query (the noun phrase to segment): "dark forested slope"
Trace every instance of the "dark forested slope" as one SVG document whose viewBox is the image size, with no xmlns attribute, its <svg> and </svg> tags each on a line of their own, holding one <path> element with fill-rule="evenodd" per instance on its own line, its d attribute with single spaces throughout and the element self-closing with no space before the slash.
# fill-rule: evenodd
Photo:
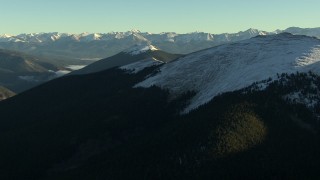
<svg viewBox="0 0 320 180">
<path fill-rule="evenodd" d="M 241 178 L 264 179 L 316 179 L 320 177 L 318 173 L 320 156 L 317 114 L 311 109 L 300 103 L 294 103 L 282 97 L 296 90 L 289 87 L 293 83 L 295 87 L 305 89 L 306 92 L 319 89 L 319 77 L 300 74 L 294 75 L 269 83 L 267 89 L 261 90 L 254 85 L 243 90 L 222 94 L 198 109 L 184 115 L 179 115 L 194 93 L 189 92 L 173 100 L 169 98 L 169 92 L 156 87 L 146 88 L 131 88 L 157 67 L 150 67 L 136 74 L 128 74 L 118 69 L 111 69 L 93 74 L 63 77 L 44 84 L 0 103 L 0 140 L 1 145 L 0 154 L 0 179 L 151 179 L 237 179 Z M 315 86 L 302 85 L 309 79 Z"/>
</svg>

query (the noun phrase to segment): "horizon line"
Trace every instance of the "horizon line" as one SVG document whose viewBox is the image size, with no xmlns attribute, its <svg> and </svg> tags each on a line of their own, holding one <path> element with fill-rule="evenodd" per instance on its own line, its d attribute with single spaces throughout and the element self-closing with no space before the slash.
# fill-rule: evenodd
<svg viewBox="0 0 320 180">
<path fill-rule="evenodd" d="M 245 32 L 251 30 L 255 30 L 267 32 L 271 32 L 282 31 L 286 30 L 290 28 L 312 29 L 315 29 L 320 28 L 320 27 L 304 27 L 294 26 L 290 26 L 290 27 L 283 29 L 284 30 L 278 29 L 271 31 L 262 30 L 258 28 L 249 28 L 245 30 L 241 30 L 236 32 L 231 32 L 217 33 L 213 33 L 202 31 L 197 31 L 199 30 L 188 32 L 178 33 L 174 31 L 165 31 L 157 33 L 155 33 L 148 31 L 142 31 L 138 29 L 133 28 L 133 29 L 125 31 L 118 31 L 100 32 L 90 32 L 86 31 L 82 32 L 61 32 L 57 31 L 45 32 L 37 32 L 23 33 L 19 33 L 15 34 L 7 33 L 0 34 L 1 35 L 15 36 L 25 34 L 46 34 L 51 33 L 70 34 L 74 34 L 78 35 L 83 34 L 101 34 L 120 33 L 135 32 L 142 33 L 157 34 L 168 33 L 185 34 L 200 33 L 217 34 L 233 34 L 241 32 Z"/>
</svg>

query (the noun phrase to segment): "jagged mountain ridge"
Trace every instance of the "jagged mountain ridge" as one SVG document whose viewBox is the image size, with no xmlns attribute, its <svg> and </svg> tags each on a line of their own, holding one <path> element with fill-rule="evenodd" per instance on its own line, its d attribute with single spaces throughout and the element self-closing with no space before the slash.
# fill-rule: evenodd
<svg viewBox="0 0 320 180">
<path fill-rule="evenodd" d="M 95 33 L 83 33 L 79 34 L 61 33 L 56 32 L 52 33 L 38 33 L 14 35 L 9 35 L 5 34 L 0 36 L 0 48 L 26 52 L 34 55 L 38 55 L 72 60 L 77 60 L 81 59 L 90 60 L 95 60 L 110 57 L 136 44 L 143 43 L 147 43 L 152 44 L 167 52 L 175 54 L 186 54 L 218 45 L 248 39 L 260 35 L 266 35 L 275 34 L 288 31 L 293 32 L 290 28 L 286 30 L 271 32 L 262 31 L 255 29 L 251 29 L 237 33 L 214 34 L 202 32 L 197 32 L 185 34 L 180 34 L 173 32 L 166 32 L 158 34 L 143 32 L 136 30 L 125 32 Z M 306 35 L 313 35 L 319 37 L 318 28 L 308 29 L 308 32 L 302 31 L 294 32 L 295 34 Z"/>
<path fill-rule="evenodd" d="M 38 43 L 48 43 L 58 41 L 62 41 L 71 40 L 80 42 L 99 41 L 109 41 L 115 39 L 122 39 L 129 38 L 142 41 L 156 42 L 163 41 L 175 42 L 180 43 L 184 43 L 192 41 L 213 41 L 217 38 L 221 40 L 224 40 L 220 37 L 225 37 L 225 41 L 232 41 L 233 38 L 236 39 L 236 37 L 241 38 L 241 37 L 248 38 L 244 36 L 252 36 L 260 35 L 273 34 L 273 32 L 270 33 L 265 31 L 261 31 L 256 29 L 249 29 L 238 33 L 228 34 L 230 33 L 218 34 L 214 34 L 202 32 L 196 32 L 184 34 L 181 34 L 173 32 L 165 32 L 158 34 L 151 33 L 147 32 L 142 32 L 137 30 L 133 30 L 125 32 L 96 33 L 83 33 L 79 34 L 61 33 L 56 32 L 50 33 L 36 33 L 13 35 L 7 35 L 9 34 L 0 35 L 0 42 L 8 42 L 12 41 L 15 42 Z"/>
<path fill-rule="evenodd" d="M 108 41 L 116 39 L 120 40 L 121 39 L 129 38 L 142 41 L 155 42 L 166 41 L 170 42 L 185 43 L 193 41 L 223 41 L 230 42 L 247 39 L 259 35 L 277 34 L 279 33 L 286 32 L 298 35 L 303 35 L 319 37 L 320 35 L 320 28 L 307 28 L 291 27 L 284 30 L 277 30 L 273 32 L 262 31 L 257 29 L 249 29 L 245 31 L 241 31 L 237 33 L 232 33 L 214 34 L 203 32 L 195 32 L 183 34 L 172 32 L 164 32 L 159 34 L 146 32 L 142 32 L 138 30 L 133 30 L 125 32 L 94 33 L 83 33 L 79 34 L 63 33 L 54 32 L 50 33 L 34 33 L 26 34 L 12 35 L 6 34 L 0 35 L 0 42 L 14 42 L 37 43 L 48 43 L 58 41 L 76 41 L 80 42 L 99 41 Z"/>
</svg>

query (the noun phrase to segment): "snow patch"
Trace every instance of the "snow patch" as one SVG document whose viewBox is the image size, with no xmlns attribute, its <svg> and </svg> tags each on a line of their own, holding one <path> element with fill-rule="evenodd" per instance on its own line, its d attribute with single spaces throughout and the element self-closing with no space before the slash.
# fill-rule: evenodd
<svg viewBox="0 0 320 180">
<path fill-rule="evenodd" d="M 55 74 L 56 77 L 60 77 L 65 75 L 71 72 L 72 71 L 62 70 L 58 70 L 60 71 L 56 71 Z"/>
<path fill-rule="evenodd" d="M 137 45 L 129 49 L 124 51 L 126 53 L 132 55 L 138 55 L 146 52 L 150 50 L 152 51 L 156 51 L 158 50 L 155 46 L 151 45 Z"/>
<path fill-rule="evenodd" d="M 74 70 L 78 70 L 83 68 L 87 66 L 85 65 L 70 65 L 66 67 L 66 68 L 70 69 L 74 71 Z"/>
<path fill-rule="evenodd" d="M 306 105 L 309 108 L 314 108 L 317 104 L 319 101 L 319 94 L 315 94 L 307 93 L 309 94 L 304 94 L 300 91 L 296 92 L 294 92 L 284 96 L 283 98 L 287 100 L 289 100 L 290 103 L 297 104 L 297 103 Z"/>
<path fill-rule="evenodd" d="M 137 73 L 146 68 L 149 67 L 157 65 L 163 64 L 163 62 L 158 60 L 154 58 L 150 58 L 152 59 L 147 59 L 136 62 L 120 67 L 120 69 L 127 70 L 131 71 L 129 72 L 132 73 Z"/>
</svg>

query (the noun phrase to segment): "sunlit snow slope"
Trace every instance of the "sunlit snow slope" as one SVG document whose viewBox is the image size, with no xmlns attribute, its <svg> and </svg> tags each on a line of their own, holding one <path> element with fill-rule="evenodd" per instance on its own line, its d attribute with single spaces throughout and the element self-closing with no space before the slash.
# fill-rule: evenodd
<svg viewBox="0 0 320 180">
<path fill-rule="evenodd" d="M 147 87 L 154 85 L 169 89 L 173 95 L 180 94 L 189 90 L 197 91 L 189 106 L 184 111 L 187 112 L 207 102 L 220 93 L 231 91 L 246 87 L 257 81 L 261 81 L 270 77 L 275 78 L 277 73 L 293 73 L 297 71 L 305 72 L 310 70 L 317 73 L 320 72 L 320 40 L 318 39 L 305 36 L 295 36 L 288 33 L 284 33 L 278 35 L 260 36 L 247 40 L 232 44 L 224 45 L 194 53 L 181 58 L 175 61 L 166 64 L 161 67 L 159 73 L 136 85 L 136 86 Z"/>
</svg>

